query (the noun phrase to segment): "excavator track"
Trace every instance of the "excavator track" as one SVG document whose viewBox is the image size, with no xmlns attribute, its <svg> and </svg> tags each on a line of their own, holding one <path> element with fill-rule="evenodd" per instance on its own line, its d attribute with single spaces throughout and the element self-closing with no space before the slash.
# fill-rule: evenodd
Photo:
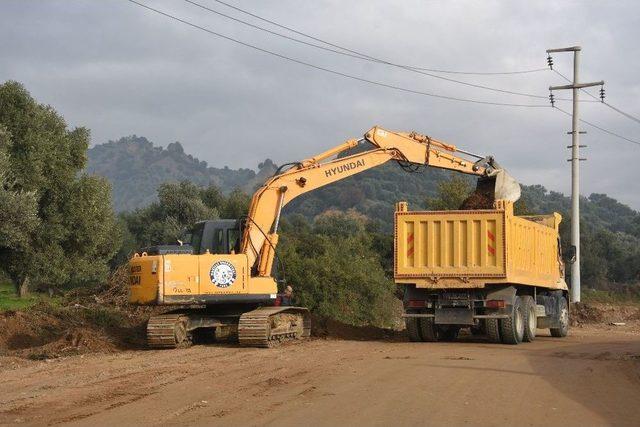
<svg viewBox="0 0 640 427">
<path fill-rule="evenodd" d="M 238 337 L 240 346 L 269 348 L 277 346 L 286 341 L 298 340 L 310 336 L 310 330 L 311 324 L 309 312 L 306 308 L 296 307 L 283 307 L 261 307 L 252 311 L 245 313 L 240 316 L 238 327 Z"/>
<path fill-rule="evenodd" d="M 154 348 L 158 349 L 165 348 L 170 348 L 187 347 L 191 345 L 191 339 L 187 329 L 188 316 L 183 313 L 168 313 L 160 315 L 152 316 L 149 320 L 147 326 L 147 344 L 149 348 Z"/>
</svg>

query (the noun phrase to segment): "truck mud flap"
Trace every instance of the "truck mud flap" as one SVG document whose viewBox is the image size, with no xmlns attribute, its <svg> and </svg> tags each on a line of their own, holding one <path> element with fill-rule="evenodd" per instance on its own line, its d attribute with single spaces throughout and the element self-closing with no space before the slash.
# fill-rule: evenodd
<svg viewBox="0 0 640 427">
<path fill-rule="evenodd" d="M 472 309 L 458 308 L 437 308 L 435 311 L 435 323 L 438 324 L 463 325 L 474 325 L 474 313 Z"/>
</svg>

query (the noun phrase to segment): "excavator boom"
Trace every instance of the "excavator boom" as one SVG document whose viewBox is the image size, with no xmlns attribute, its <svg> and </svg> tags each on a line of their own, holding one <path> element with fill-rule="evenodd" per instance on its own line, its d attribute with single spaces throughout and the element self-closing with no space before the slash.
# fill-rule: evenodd
<svg viewBox="0 0 640 427">
<path fill-rule="evenodd" d="M 277 231 L 282 208 L 297 196 L 380 165 L 392 160 L 411 165 L 420 165 L 455 171 L 478 176 L 489 182 L 497 199 L 515 201 L 520 197 L 520 188 L 517 182 L 490 157 L 479 156 L 459 149 L 455 146 L 414 132 L 408 133 L 398 133 L 389 131 L 379 127 L 374 127 L 366 133 L 362 139 L 353 139 L 311 158 L 302 161 L 267 181 L 253 196 L 243 237 L 241 251 L 248 256 L 248 265 L 253 267 L 252 275 L 269 277 L 278 239 Z M 373 146 L 370 150 L 324 162 L 322 161 L 356 147 L 361 141 L 367 141 Z M 455 154 L 463 153 L 465 157 Z"/>
</svg>

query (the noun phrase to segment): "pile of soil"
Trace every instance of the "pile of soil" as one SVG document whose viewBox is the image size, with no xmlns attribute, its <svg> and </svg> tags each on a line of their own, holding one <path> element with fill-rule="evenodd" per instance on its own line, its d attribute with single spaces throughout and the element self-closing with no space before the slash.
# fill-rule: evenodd
<svg viewBox="0 0 640 427">
<path fill-rule="evenodd" d="M 475 191 L 465 199 L 459 208 L 461 210 L 467 210 L 490 209 L 494 209 L 494 198 L 492 195 L 481 192 Z"/>
<path fill-rule="evenodd" d="M 154 309 L 129 305 L 127 301 L 127 279 L 126 269 L 122 268 L 115 271 L 106 283 L 98 288 L 82 288 L 69 292 L 64 298 L 63 302 L 41 302 L 34 306 L 20 311 L 7 311 L 0 314 L 0 356 L 13 356 L 32 359 L 47 359 L 79 354 L 144 348 L 146 322 Z"/>
<path fill-rule="evenodd" d="M 47 359 L 94 352 L 111 352 L 127 349 L 144 348 L 144 325 L 148 316 L 138 316 L 120 313 L 104 306 L 79 306 L 55 307 L 42 303 L 24 311 L 8 311 L 0 314 L 0 356 L 14 356 L 32 359 Z"/>
<path fill-rule="evenodd" d="M 598 303 L 581 303 L 572 303 L 571 310 L 571 320 L 573 325 L 576 326 L 583 324 L 607 324 L 615 322 L 631 322 L 640 321 L 640 306 L 634 305 L 629 305 Z"/>
<path fill-rule="evenodd" d="M 327 338 L 332 338 L 348 340 L 365 341 L 402 341 L 406 340 L 404 332 L 391 329 L 380 328 L 373 326 L 355 326 L 347 324 L 328 318 L 316 316 L 312 315 L 312 336 Z"/>
<path fill-rule="evenodd" d="M 494 209 L 495 196 L 494 193 L 495 181 L 491 179 L 479 179 L 476 188 L 462 203 L 458 209 L 463 210 Z"/>
</svg>

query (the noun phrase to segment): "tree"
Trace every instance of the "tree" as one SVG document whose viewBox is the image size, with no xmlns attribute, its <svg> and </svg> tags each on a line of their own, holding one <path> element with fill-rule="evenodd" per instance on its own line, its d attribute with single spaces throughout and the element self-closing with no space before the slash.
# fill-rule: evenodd
<svg viewBox="0 0 640 427">
<path fill-rule="evenodd" d="M 199 221 L 219 218 L 218 210 L 209 204 L 216 193 L 216 188 L 203 189 L 188 181 L 177 183 L 164 183 L 158 189 L 158 200 L 147 207 L 130 213 L 121 214 L 121 217 L 126 224 L 129 232 L 135 237 L 136 246 L 140 247 L 165 243 L 175 243 L 181 236 L 184 230 Z"/>
<path fill-rule="evenodd" d="M 251 201 L 251 196 L 250 196 L 238 189 L 236 189 L 228 196 L 224 204 L 224 208 L 222 212 L 222 217 L 229 219 L 236 219 L 241 217 L 247 215 L 249 206 Z"/>
<path fill-rule="evenodd" d="M 9 172 L 9 152 L 11 144 L 10 137 L 4 126 L 0 125 L 0 259 L 5 260 L 14 257 L 25 257 L 29 253 L 31 234 L 38 225 L 36 193 L 26 192 L 19 189 Z M 20 295 L 26 293 L 27 282 L 16 282 L 16 292 Z"/>
<path fill-rule="evenodd" d="M 8 82 L 0 86 L 0 124 L 2 128 L 3 175 L 3 213 L 3 233 L 0 252 L 0 267 L 14 283 L 19 293 L 24 295 L 30 283 L 40 287 L 55 288 L 78 285 L 104 278 L 108 270 L 108 262 L 119 246 L 120 234 L 110 203 L 110 187 L 105 179 L 83 175 L 90 132 L 86 128 L 67 129 L 65 121 L 52 107 L 38 104 L 18 82 Z M 7 230 L 13 230 L 14 235 L 7 235 Z"/>
<path fill-rule="evenodd" d="M 427 208 L 431 210 L 454 210 L 459 209 L 462 204 L 472 191 L 473 189 L 468 179 L 454 175 L 451 179 L 438 183 L 437 192 L 437 196 L 432 198 L 427 198 L 426 203 Z"/>
<path fill-rule="evenodd" d="M 364 325 L 368 324 L 385 327 L 391 326 L 395 311 L 398 307 L 393 281 L 385 275 L 379 256 L 374 250 L 374 240 L 367 230 L 366 217 L 354 212 L 342 213 L 335 210 L 317 217 L 313 224 L 309 225 L 298 215 L 282 223 L 282 239 L 278 247 L 278 252 L 285 266 L 287 282 L 294 287 L 297 303 L 310 308 L 314 313 L 354 325 Z"/>
</svg>

